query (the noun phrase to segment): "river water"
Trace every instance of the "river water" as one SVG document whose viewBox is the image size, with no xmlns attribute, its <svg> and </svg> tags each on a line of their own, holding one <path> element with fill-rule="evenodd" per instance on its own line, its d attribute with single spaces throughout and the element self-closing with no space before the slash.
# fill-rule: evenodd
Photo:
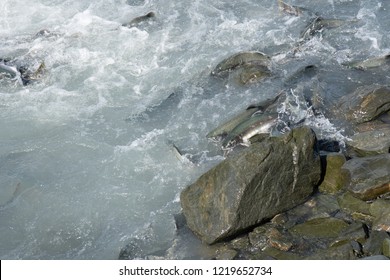
<svg viewBox="0 0 390 280">
<path fill-rule="evenodd" d="M 21 85 L 17 80 L 4 77 L 0 81 L 0 259 L 116 259 L 125 245 L 136 240 L 156 249 L 168 248 L 175 235 L 174 214 L 180 212 L 179 194 L 183 188 L 224 158 L 219 146 L 205 138 L 207 133 L 251 104 L 271 97 L 285 87 L 293 96 L 319 87 L 322 107 L 331 106 L 337 99 L 360 85 L 389 82 L 388 72 L 380 68 L 369 71 L 358 71 L 341 66 L 344 62 L 389 54 L 390 1 L 358 0 L 298 0 L 285 2 L 307 8 L 310 12 L 297 17 L 280 12 L 276 1 L 262 0 L 229 1 L 181 0 L 79 0 L 2 0 L 0 4 L 0 58 L 16 60 L 36 69 L 43 61 L 46 69 L 43 78 L 26 86 Z M 274 57 L 276 77 L 261 83 L 241 87 L 230 81 L 209 80 L 209 72 L 222 60 L 238 51 L 260 50 Z M 303 44 L 292 59 L 286 55 L 295 45 L 315 12 L 325 18 L 345 20 L 346 25 L 321 32 Z M 309 116 L 306 120 L 320 136 L 342 141 L 347 132 L 337 121 L 321 116 Z M 311 64 L 318 66 L 317 77 L 289 85 L 285 78 L 298 69 Z M 156 17 L 138 26 L 129 28 L 121 25 L 154 10 Z M 308 109 L 296 104 L 293 117 L 308 116 Z M 172 148 L 172 142 L 184 155 L 179 158 Z M 183 252 L 170 258 L 184 258 L 192 255 Z"/>
</svg>

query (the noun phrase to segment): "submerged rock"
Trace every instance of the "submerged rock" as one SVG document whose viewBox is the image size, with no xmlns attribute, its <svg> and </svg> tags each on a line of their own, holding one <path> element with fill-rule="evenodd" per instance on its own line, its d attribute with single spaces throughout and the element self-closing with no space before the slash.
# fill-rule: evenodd
<svg viewBox="0 0 390 280">
<path fill-rule="evenodd" d="M 388 64 L 390 61 L 390 55 L 385 55 L 385 56 L 370 58 L 360 61 L 355 61 L 349 62 L 342 64 L 348 67 L 357 69 L 362 70 L 366 70 L 372 68 L 379 67 L 383 65 Z"/>
<path fill-rule="evenodd" d="M 233 237 L 275 215 L 302 203 L 306 200 L 320 180 L 321 170 L 320 160 L 316 150 L 316 138 L 314 132 L 306 126 L 292 130 L 289 134 L 279 138 L 271 137 L 262 142 L 256 143 L 241 152 L 231 156 L 203 175 L 194 183 L 186 188 L 181 194 L 181 203 L 189 228 L 205 242 L 210 244 Z"/>
<path fill-rule="evenodd" d="M 345 163 L 342 168 L 349 172 L 347 183 L 347 188 L 351 191 L 353 195 L 363 200 L 369 200 L 374 199 L 383 194 L 390 192 L 390 154 L 380 155 L 362 158 L 353 158 Z"/>
<path fill-rule="evenodd" d="M 350 94 L 343 96 L 339 101 L 339 106 L 334 110 L 338 117 L 342 117 L 346 120 L 354 124 L 364 123 L 375 119 L 384 113 L 390 110 L 390 88 L 385 86 L 377 85 L 373 85 L 360 87 Z"/>
</svg>

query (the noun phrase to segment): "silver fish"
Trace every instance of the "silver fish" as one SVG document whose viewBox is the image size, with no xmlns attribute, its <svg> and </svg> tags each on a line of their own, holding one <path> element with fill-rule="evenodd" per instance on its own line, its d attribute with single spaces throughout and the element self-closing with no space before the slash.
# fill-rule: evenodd
<svg viewBox="0 0 390 280">
<path fill-rule="evenodd" d="M 247 66 L 252 65 L 261 65 L 267 67 L 270 65 L 270 57 L 263 53 L 256 51 L 251 51 L 249 52 L 240 52 L 229 57 L 225 59 L 217 65 L 211 73 L 211 75 L 223 78 L 227 76 L 230 72 L 245 65 Z"/>
<path fill-rule="evenodd" d="M 343 64 L 343 65 L 348 67 L 357 69 L 362 70 L 366 70 L 372 68 L 379 67 L 386 64 L 390 62 L 390 54 L 380 57 L 370 58 L 362 61 L 358 61 L 350 62 Z"/>
<path fill-rule="evenodd" d="M 24 79 L 21 74 L 19 70 L 14 66 L 5 64 L 4 61 L 0 61 L 0 73 L 4 73 L 11 76 L 11 78 L 15 78 L 20 84 L 25 85 L 28 83 L 28 80 Z"/>
<path fill-rule="evenodd" d="M 255 114 L 259 114 L 263 113 L 276 103 L 277 100 L 286 92 L 282 91 L 274 98 L 270 99 L 254 104 L 249 105 L 245 111 L 237 115 L 210 132 L 205 137 L 212 139 L 217 140 L 217 138 L 226 136 L 237 126 L 250 118 Z"/>
<path fill-rule="evenodd" d="M 250 142 L 250 138 L 256 135 L 262 134 L 266 134 L 270 133 L 271 129 L 277 124 L 278 120 L 278 113 L 270 113 L 268 114 L 256 114 L 251 117 L 234 128 L 225 139 L 222 144 L 222 149 L 226 150 L 230 150 L 239 145 L 249 146 Z"/>
<path fill-rule="evenodd" d="M 142 23 L 143 22 L 150 20 L 150 19 L 155 17 L 157 15 L 153 12 L 150 12 L 145 15 L 138 17 L 135 18 L 128 23 L 122 24 L 122 26 L 129 27 L 129 28 L 134 27 Z"/>
<path fill-rule="evenodd" d="M 302 14 L 303 10 L 304 9 L 296 6 L 290 5 L 280 0 L 278 0 L 278 6 L 280 11 L 290 15 L 299 16 Z"/>
<path fill-rule="evenodd" d="M 346 21 L 345 20 L 335 19 L 325 19 L 321 17 L 318 16 L 313 19 L 301 34 L 300 38 L 302 39 L 300 40 L 306 40 L 312 37 L 316 34 L 321 32 L 324 29 L 330 29 L 339 27 L 346 23 Z"/>
</svg>

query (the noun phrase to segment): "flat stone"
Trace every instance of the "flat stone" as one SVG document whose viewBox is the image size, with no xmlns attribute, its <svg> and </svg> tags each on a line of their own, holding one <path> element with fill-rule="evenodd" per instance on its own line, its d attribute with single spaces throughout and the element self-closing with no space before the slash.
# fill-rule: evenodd
<svg viewBox="0 0 390 280">
<path fill-rule="evenodd" d="M 375 119 L 382 114 L 390 110 L 390 88 L 375 84 L 374 85 L 364 86 L 358 88 L 353 92 L 349 94 L 342 97 L 338 102 L 339 106 L 335 109 L 335 113 L 340 117 L 344 117 L 348 121 L 354 124 L 364 123 Z"/>
<path fill-rule="evenodd" d="M 313 260 L 352 260 L 357 259 L 356 255 L 355 255 L 353 246 L 349 243 L 345 243 L 337 246 L 330 247 L 326 249 L 319 250 L 315 253 L 306 258 L 306 259 Z"/>
<path fill-rule="evenodd" d="M 339 219 L 330 217 L 328 218 L 321 218 L 310 220 L 302 224 L 298 224 L 289 230 L 292 234 L 297 235 L 308 238 L 335 238 L 339 236 L 342 231 L 348 227 L 347 223 Z"/>
<path fill-rule="evenodd" d="M 390 201 L 381 199 L 379 199 L 375 201 L 370 205 L 370 213 L 375 217 L 373 222 L 372 229 L 378 231 L 383 231 L 390 232 Z"/>
<path fill-rule="evenodd" d="M 284 251 L 288 251 L 293 247 L 293 243 L 290 240 L 286 234 L 282 234 L 278 229 L 274 228 L 270 228 L 266 233 L 267 239 L 268 244 L 273 247 L 279 250 Z"/>
<path fill-rule="evenodd" d="M 346 212 L 350 214 L 357 212 L 369 215 L 370 213 L 371 215 L 370 208 L 370 204 L 358 198 L 354 197 L 351 193 L 347 192 L 338 197 L 338 199 L 337 199 L 341 209 Z"/>
<path fill-rule="evenodd" d="M 339 236 L 331 243 L 331 246 L 336 246 L 334 245 L 339 244 L 345 241 L 356 241 L 360 243 L 360 244 L 364 244 L 367 238 L 368 238 L 365 227 L 361 222 L 353 222 L 353 223 L 349 225 L 344 229 L 340 232 Z"/>
<path fill-rule="evenodd" d="M 379 196 L 390 192 L 390 154 L 384 154 L 375 156 L 360 158 L 353 158 L 345 163 L 342 168 L 349 172 L 347 186 L 353 195 L 363 200 L 371 200 L 376 198 Z"/>
<path fill-rule="evenodd" d="M 386 238 L 383 242 L 382 247 L 383 255 L 387 256 L 385 257 L 390 257 L 390 239 L 388 238 Z"/>
<path fill-rule="evenodd" d="M 181 195 L 181 203 L 189 228 L 206 243 L 211 244 L 231 238 L 271 218 L 276 215 L 302 203 L 312 194 L 314 187 L 318 185 L 321 174 L 321 165 L 319 156 L 316 150 L 316 138 L 314 132 L 309 127 L 301 127 L 292 130 L 289 134 L 279 137 L 271 137 L 260 143 L 254 143 L 250 147 L 239 152 L 226 159 L 200 177 L 196 182 L 184 189 Z"/>
<path fill-rule="evenodd" d="M 387 233 L 383 231 L 375 231 L 375 230 L 370 232 L 370 235 L 368 239 L 363 245 L 363 250 L 366 256 L 367 255 L 379 255 L 383 254 L 383 241 L 387 238 L 389 237 Z"/>
<path fill-rule="evenodd" d="M 338 192 L 345 186 L 346 176 L 346 172 L 340 168 L 346 163 L 346 159 L 344 155 L 337 153 L 332 153 L 327 155 L 326 156 L 326 166 L 324 179 L 320 186 L 319 185 L 319 190 L 323 193 L 334 194 Z"/>
<path fill-rule="evenodd" d="M 367 156 L 381 154 L 389 153 L 390 145 L 390 125 L 386 125 L 388 126 L 379 130 L 370 131 L 358 133 L 352 136 L 348 142 L 347 140 L 347 147 L 354 152 L 359 156 Z"/>
</svg>

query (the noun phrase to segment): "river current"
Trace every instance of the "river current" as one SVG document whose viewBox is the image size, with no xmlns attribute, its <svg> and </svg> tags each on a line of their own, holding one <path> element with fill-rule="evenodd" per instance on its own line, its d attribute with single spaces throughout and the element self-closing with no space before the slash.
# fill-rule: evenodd
<svg viewBox="0 0 390 280">
<path fill-rule="evenodd" d="M 43 62 L 46 68 L 42 78 L 23 87 L 16 79 L 0 78 L 0 259 L 117 259 L 122 248 L 135 240 L 143 240 L 140 244 L 157 249 L 167 249 L 175 237 L 175 224 L 173 215 L 180 212 L 179 191 L 224 158 L 219 146 L 206 138 L 207 133 L 251 104 L 271 97 L 286 87 L 294 98 L 304 91 L 321 88 L 322 106 L 326 108 L 335 103 L 339 97 L 354 90 L 357 86 L 374 83 L 389 83 L 388 69 L 377 68 L 370 71 L 358 71 L 341 66 L 345 62 L 390 54 L 390 0 L 308 0 L 284 1 L 311 11 L 297 17 L 280 11 L 276 0 L 213 1 L 199 0 L 79 0 L 2 0 L 0 4 L 0 59 L 13 59 L 35 68 Z M 243 86 L 234 83 L 209 80 L 209 73 L 219 62 L 235 52 L 259 50 L 273 57 L 277 76 L 261 83 Z M 307 117 L 306 121 L 320 136 L 342 141 L 348 130 L 340 124 L 323 116 L 309 116 L 308 109 L 297 101 L 290 118 Z M 295 46 L 302 32 L 316 13 L 324 18 L 344 20 L 347 24 L 321 32 L 303 44 L 292 59 L 285 55 Z M 313 64 L 319 68 L 315 79 L 303 79 L 293 84 L 286 83 L 285 78 L 298 69 Z M 121 25 L 152 10 L 157 15 L 151 20 L 130 28 Z M 184 258 L 192 256 L 182 252 L 169 258 Z M 178 156 L 173 145 L 182 150 L 182 156 Z"/>
</svg>

